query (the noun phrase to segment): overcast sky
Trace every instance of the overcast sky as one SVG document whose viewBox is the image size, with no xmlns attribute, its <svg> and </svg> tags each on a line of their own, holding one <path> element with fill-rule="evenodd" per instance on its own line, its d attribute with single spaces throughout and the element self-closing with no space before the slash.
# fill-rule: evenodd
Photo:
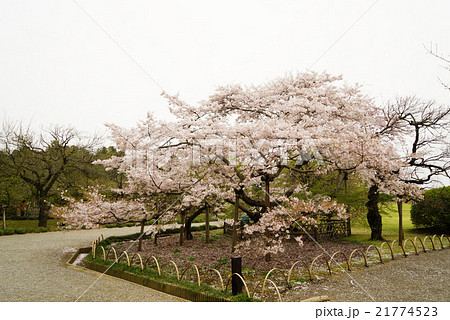
<svg viewBox="0 0 450 320">
<path fill-rule="evenodd" d="M 445 91 L 438 78 L 450 82 L 450 72 L 444 70 L 440 61 L 428 54 L 426 49 L 431 45 L 441 53 L 450 54 L 450 1 L 422 1 L 364 0 L 344 1 L 297 0 L 221 1 L 158 1 L 66 0 L 40 1 L 0 0 L 0 117 L 30 123 L 36 126 L 55 124 L 68 124 L 88 133 L 105 132 L 104 122 L 131 127 L 151 110 L 162 119 L 169 115 L 167 105 L 161 95 L 162 89 L 171 94 L 179 93 L 182 99 L 194 103 L 208 97 L 218 85 L 233 83 L 258 84 L 293 72 L 311 70 L 342 74 L 349 83 L 361 83 L 365 91 L 380 103 L 399 95 L 413 94 L 445 104 L 450 104 L 450 92 Z"/>
</svg>

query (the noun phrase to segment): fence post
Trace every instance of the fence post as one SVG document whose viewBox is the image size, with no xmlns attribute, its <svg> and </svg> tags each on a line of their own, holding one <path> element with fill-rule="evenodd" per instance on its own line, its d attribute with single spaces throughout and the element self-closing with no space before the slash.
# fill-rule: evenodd
<svg viewBox="0 0 450 320">
<path fill-rule="evenodd" d="M 318 241 L 318 236 L 319 234 L 317 226 L 313 226 L 312 229 L 314 237 L 314 240 Z"/>
<path fill-rule="evenodd" d="M 141 222 L 141 225 L 139 237 L 138 247 L 138 251 L 142 251 L 142 245 L 144 234 L 144 230 L 146 221 L 146 217 L 145 216 Z"/>
<path fill-rule="evenodd" d="M 208 202 L 206 205 L 206 211 L 205 216 L 206 214 L 205 225 L 205 242 L 208 243 L 210 242 L 210 221 L 209 223 L 210 209 Z"/>
<path fill-rule="evenodd" d="M 234 275 L 235 273 L 240 275 L 242 278 L 242 258 L 240 257 L 232 257 L 231 260 L 231 265 L 232 263 L 231 269 L 232 275 L 232 294 L 235 295 L 242 293 L 242 289 L 243 285 L 242 281 L 238 276 Z"/>
<path fill-rule="evenodd" d="M 237 231 L 238 233 L 237 226 L 238 222 L 239 206 L 239 194 L 236 190 L 235 192 L 235 196 L 234 215 L 234 219 L 232 231 L 232 254 L 235 250 L 235 248 L 237 244 Z"/>
</svg>

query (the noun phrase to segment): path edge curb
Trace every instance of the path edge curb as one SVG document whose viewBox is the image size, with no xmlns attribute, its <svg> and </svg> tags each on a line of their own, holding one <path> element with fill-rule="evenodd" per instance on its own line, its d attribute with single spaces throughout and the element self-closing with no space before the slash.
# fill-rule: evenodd
<svg viewBox="0 0 450 320">
<path fill-rule="evenodd" d="M 162 292 L 193 302 L 231 302 L 231 300 L 201 293 L 192 291 L 192 290 L 171 284 L 147 278 L 125 271 L 120 271 L 109 268 L 106 266 L 94 263 L 88 261 L 84 261 L 84 268 L 109 275 L 118 278 Z M 73 266 L 73 262 L 77 259 L 78 255 L 84 253 L 88 253 L 92 250 L 89 246 L 84 248 L 79 248 L 69 260 L 66 264 Z"/>
</svg>

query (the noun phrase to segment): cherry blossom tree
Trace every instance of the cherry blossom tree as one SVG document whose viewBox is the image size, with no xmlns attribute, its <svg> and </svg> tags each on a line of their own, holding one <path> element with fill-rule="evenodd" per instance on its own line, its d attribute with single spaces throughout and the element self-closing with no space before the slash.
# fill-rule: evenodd
<svg viewBox="0 0 450 320">
<path fill-rule="evenodd" d="M 87 228 L 85 229 L 97 228 L 103 225 L 114 223 L 142 222 L 142 216 L 150 213 L 146 204 L 139 201 L 122 199 L 114 201 L 109 200 L 99 192 L 98 188 L 91 188 L 86 193 L 86 198 L 82 201 L 63 195 L 62 196 L 69 204 L 63 207 L 54 207 L 52 213 L 55 217 L 62 218 L 69 229 L 76 229 Z"/>
<path fill-rule="evenodd" d="M 307 73 L 283 78 L 260 86 L 246 88 L 236 85 L 221 87 L 206 101 L 195 107 L 187 105 L 177 97 L 168 97 L 174 113 L 181 119 L 190 119 L 189 128 L 196 127 L 197 142 L 220 162 L 221 177 L 228 177 L 226 185 L 238 195 L 245 205 L 239 207 L 256 223 L 272 207 L 278 206 L 303 187 L 295 175 L 310 171 L 316 175 L 337 169 L 347 175 L 352 173 L 369 184 L 368 217 L 373 239 L 381 239 L 381 217 L 378 211 L 378 192 L 392 192 L 400 188 L 414 193 L 414 188 L 408 188 L 398 174 L 404 163 L 391 141 L 379 133 L 385 124 L 381 110 L 375 106 L 372 100 L 361 94 L 358 86 L 350 87 L 342 83 L 342 78 L 325 74 Z M 215 143 L 209 145 L 200 140 L 209 137 L 229 143 L 220 145 L 219 153 Z M 290 174 L 289 183 L 283 184 L 276 180 Z M 233 204 L 232 194 L 225 200 Z"/>
<path fill-rule="evenodd" d="M 322 213 L 331 211 L 343 217 L 343 207 L 331 199 L 319 197 L 306 209 L 306 204 L 296 200 L 298 196 L 307 194 L 308 185 L 299 178 L 306 173 L 319 175 L 336 170 L 352 175 L 376 187 L 375 194 L 380 190 L 389 191 L 403 187 L 402 182 L 393 172 L 399 171 L 403 163 L 390 140 L 379 133 L 384 123 L 382 114 L 371 99 L 361 93 L 359 86 L 348 86 L 341 77 L 322 73 L 308 72 L 286 76 L 258 86 L 231 85 L 220 87 L 206 100 L 194 106 L 185 102 L 178 97 L 165 94 L 175 121 L 159 121 L 150 114 L 133 128 L 127 129 L 114 125 L 108 125 L 116 145 L 126 155 L 97 162 L 127 175 L 127 181 L 119 192 L 132 199 L 139 199 L 149 207 L 164 206 L 164 217 L 169 220 L 179 213 L 187 225 L 209 205 L 219 213 L 226 204 L 233 204 L 248 215 L 254 224 L 248 228 L 249 233 L 270 235 L 270 240 L 264 240 L 263 251 L 272 252 L 279 250 L 282 236 L 279 231 L 289 225 L 289 218 L 310 220 L 305 217 L 313 211 Z M 297 211 L 300 205 L 305 207 L 302 211 Z M 331 209 L 324 210 L 325 205 Z"/>
<path fill-rule="evenodd" d="M 268 201 L 267 196 L 272 193 L 269 186 L 284 173 L 301 173 L 308 166 L 311 171 L 318 173 L 338 169 L 363 168 L 364 158 L 361 153 L 365 151 L 363 145 L 373 134 L 374 121 L 378 112 L 371 100 L 361 94 L 358 87 L 350 87 L 336 84 L 343 81 L 341 77 L 333 77 L 326 74 L 306 73 L 287 77 L 256 87 L 245 88 L 234 85 L 218 88 L 216 93 L 196 107 L 190 106 L 175 97 L 168 97 L 174 113 L 182 119 L 194 116 L 189 124 L 198 127 L 198 137 L 215 141 L 225 141 L 217 151 L 217 144 L 206 145 L 208 141 L 200 141 L 202 148 L 222 162 L 221 170 L 224 176 L 228 176 L 229 185 L 237 192 L 241 192 L 240 196 L 246 205 L 259 209 L 255 212 L 247 212 L 254 221 L 258 220 L 262 212 L 282 201 Z M 279 196 L 290 197 L 297 187 L 294 178 Z M 258 198 L 252 188 L 256 181 L 263 185 L 265 198 Z"/>
</svg>

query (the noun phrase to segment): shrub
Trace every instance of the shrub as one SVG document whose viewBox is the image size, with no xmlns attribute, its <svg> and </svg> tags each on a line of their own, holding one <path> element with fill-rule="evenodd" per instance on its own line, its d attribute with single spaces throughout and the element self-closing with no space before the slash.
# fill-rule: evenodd
<svg viewBox="0 0 450 320">
<path fill-rule="evenodd" d="M 411 219 L 413 224 L 417 227 L 421 226 L 425 227 L 434 228 L 445 233 L 450 233 L 450 187 L 444 187 L 425 191 L 424 199 L 412 205 L 411 210 Z"/>
<path fill-rule="evenodd" d="M 24 220 L 38 220 L 39 218 L 35 216 L 19 216 L 15 214 L 11 215 L 7 215 L 7 219 L 10 220 L 15 220 L 19 221 Z M 48 217 L 49 220 L 53 219 L 52 217 Z"/>
<path fill-rule="evenodd" d="M 4 235 L 13 235 L 15 232 L 15 230 L 13 229 L 5 229 L 4 231 Z"/>
<path fill-rule="evenodd" d="M 15 229 L 15 233 L 18 234 L 25 234 L 26 232 L 26 230 L 22 229 Z"/>
<path fill-rule="evenodd" d="M 0 235 L 1 237 L 4 233 L 4 230 L 0 229 Z"/>
</svg>

